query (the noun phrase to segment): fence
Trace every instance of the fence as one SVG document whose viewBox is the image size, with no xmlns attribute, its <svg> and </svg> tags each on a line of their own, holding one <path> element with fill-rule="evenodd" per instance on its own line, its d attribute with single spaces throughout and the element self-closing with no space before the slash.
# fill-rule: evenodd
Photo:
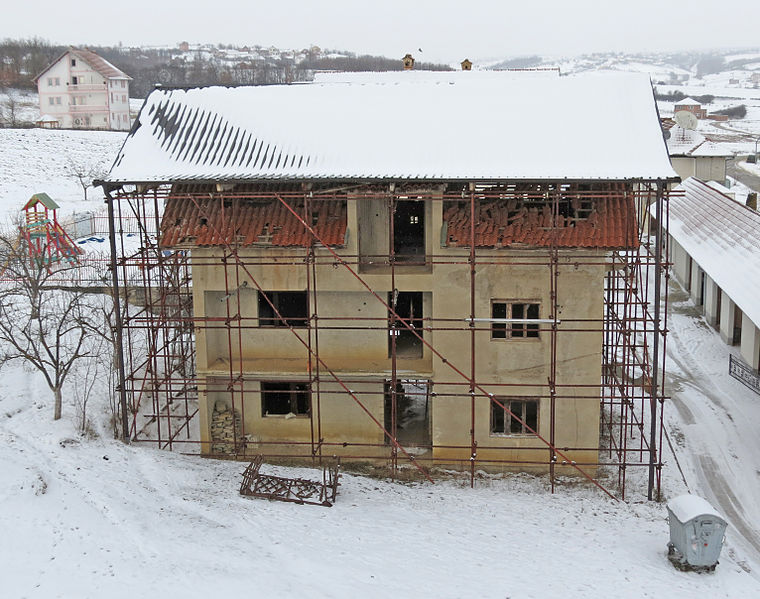
<svg viewBox="0 0 760 599">
<path fill-rule="evenodd" d="M 734 378 L 760 395 L 760 374 L 755 370 L 745 364 L 731 354 L 729 356 L 729 374 Z"/>
</svg>

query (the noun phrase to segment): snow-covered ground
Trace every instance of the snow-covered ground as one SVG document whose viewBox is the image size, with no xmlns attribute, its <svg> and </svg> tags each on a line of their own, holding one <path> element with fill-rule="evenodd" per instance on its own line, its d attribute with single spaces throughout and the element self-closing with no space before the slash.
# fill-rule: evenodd
<svg viewBox="0 0 760 599">
<path fill-rule="evenodd" d="M 4 223 L 18 214 L 32 194 L 43 192 L 48 193 L 61 207 L 59 216 L 80 212 L 103 209 L 103 196 L 100 190 L 88 189 L 88 201 L 84 202 L 84 192 L 79 182 L 72 174 L 72 170 L 82 170 L 106 174 L 126 136 L 125 132 L 31 129 L 0 129 L 0 223 Z"/>
<path fill-rule="evenodd" d="M 729 353 L 740 359 L 738 348 L 724 345 L 715 329 L 710 327 L 678 285 L 672 284 L 669 323 L 668 369 L 672 399 L 667 418 L 667 427 L 676 446 L 678 458 L 691 490 L 705 497 L 726 515 L 731 525 L 729 535 L 733 532 L 734 550 L 756 570 L 760 564 L 760 503 L 756 500 L 760 494 L 760 469 L 757 465 L 757 456 L 760 452 L 760 397 L 728 374 Z M 670 476 L 678 476 L 671 467 Z"/>
<path fill-rule="evenodd" d="M 663 93 L 678 91 L 690 96 L 712 95 L 716 97 L 712 103 L 703 105 L 710 114 L 723 109 L 735 107 L 741 104 L 745 105 L 747 112 L 746 117 L 739 119 L 733 119 L 723 122 L 708 120 L 699 120 L 698 131 L 709 139 L 720 143 L 723 148 L 735 154 L 746 155 L 754 150 L 756 139 L 760 137 L 760 88 L 741 88 L 729 85 L 724 77 L 706 76 L 704 80 L 695 80 L 686 85 L 657 85 L 658 92 Z M 676 102 L 657 101 L 661 116 L 672 116 Z"/>
<path fill-rule="evenodd" d="M 742 161 L 743 162 L 736 162 L 736 166 L 752 174 L 760 177 L 760 166 L 756 163 L 750 163 Z"/>
<path fill-rule="evenodd" d="M 40 116 L 38 95 L 36 91 L 15 89 L 7 91 L 0 91 L 0 121 L 9 122 L 13 117 L 18 125 L 34 123 Z M 9 102 L 15 103 L 15 114 L 12 116 L 9 106 Z"/>
<path fill-rule="evenodd" d="M 756 527 L 760 519 L 760 471 L 754 463 L 759 452 L 760 398 L 727 375 L 728 348 L 695 312 L 691 304 L 674 285 L 668 354 L 672 400 L 666 406 L 666 429 L 675 454 L 665 445 L 664 491 L 669 498 L 687 490 L 707 497 L 731 522 L 719 567 L 710 575 L 675 571 L 664 556 L 668 533 L 664 504 L 640 502 L 640 488 L 630 503 L 612 501 L 590 486 L 566 483 L 549 495 L 545 477 L 479 475 L 474 489 L 456 476 L 430 483 L 401 483 L 345 474 L 335 506 L 331 509 L 246 499 L 237 493 L 243 464 L 169 453 L 109 440 L 107 399 L 96 393 L 88 410 L 97 439 L 77 435 L 74 404 L 82 379 L 74 378 L 65 390 L 63 420 L 52 421 L 52 395 L 40 377 L 16 365 L 0 370 L 0 565 L 0 597 L 195 597 L 211 595 L 341 597 L 613 597 L 731 598 L 760 596 L 760 544 Z M 124 134 L 100 132 L 0 131 L 0 204 L 4 212 L 19 208 L 32 192 L 47 191 L 67 209 L 81 211 L 81 190 L 63 176 L 62 157 L 75 152 L 91 159 L 116 151 Z M 316 478 L 316 470 L 265 467 L 266 471 Z M 36 144 L 37 152 L 18 147 Z M 91 202 L 102 201 L 96 191 Z"/>
<path fill-rule="evenodd" d="M 129 597 L 136 596 L 198 597 L 208 595 L 343 597 L 673 597 L 751 597 L 760 592 L 750 561 L 734 543 L 732 532 L 715 574 L 679 573 L 666 560 L 667 526 L 663 504 L 613 502 L 590 487 L 568 486 L 548 495 L 545 480 L 524 476 L 478 479 L 474 490 L 463 480 L 403 484 L 344 474 L 336 505 L 330 509 L 241 498 L 237 493 L 242 465 L 123 445 L 114 441 L 80 439 L 71 424 L 72 407 L 66 404 L 64 421 L 53 423 L 49 393 L 39 380 L 17 369 L 0 378 L 0 509 L 0 526 L 4 532 L 0 561 L 3 565 L 3 597 Z M 267 471 L 315 478 L 316 470 L 265 467 Z M 667 478 L 677 478 L 676 468 L 668 467 Z"/>
</svg>

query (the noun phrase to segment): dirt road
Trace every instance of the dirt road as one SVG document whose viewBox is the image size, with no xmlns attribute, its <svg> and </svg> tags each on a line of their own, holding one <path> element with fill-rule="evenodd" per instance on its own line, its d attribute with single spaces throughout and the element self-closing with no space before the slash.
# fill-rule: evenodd
<svg viewBox="0 0 760 599">
<path fill-rule="evenodd" d="M 672 399 L 672 417 L 667 423 L 670 434 L 676 441 L 678 458 L 682 465 L 688 485 L 694 492 L 703 496 L 723 513 L 729 521 L 731 542 L 738 552 L 760 564 L 760 467 L 757 460 L 760 455 L 760 437 L 757 433 L 760 422 L 760 397 L 727 375 L 728 353 L 737 351 L 721 342 L 716 331 L 706 324 L 680 287 L 671 284 L 671 308 L 667 358 L 669 362 L 668 388 Z"/>
</svg>

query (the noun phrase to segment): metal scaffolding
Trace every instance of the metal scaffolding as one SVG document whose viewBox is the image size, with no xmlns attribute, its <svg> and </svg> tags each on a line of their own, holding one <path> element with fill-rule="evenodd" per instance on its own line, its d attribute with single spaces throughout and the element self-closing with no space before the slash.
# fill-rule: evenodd
<svg viewBox="0 0 760 599">
<path fill-rule="evenodd" d="M 123 303 L 117 323 L 125 433 L 131 440 L 165 449 L 249 460 L 255 452 L 269 459 L 294 459 L 318 462 L 339 452 L 344 464 L 361 460 L 387 465 L 392 476 L 410 465 L 431 481 L 438 463 L 467 472 L 472 485 L 479 469 L 525 469 L 546 472 L 550 489 L 570 478 L 583 477 L 610 496 L 625 499 L 630 470 L 640 473 L 632 489 L 657 499 L 661 485 L 667 303 L 668 249 L 662 234 L 667 225 L 668 190 L 660 180 L 609 183 L 525 181 L 510 183 L 469 182 L 417 183 L 295 183 L 184 184 L 106 188 L 112 246 L 112 283 Z M 306 400 L 311 439 L 304 441 L 262 439 L 246 427 L 245 411 L 262 393 L 259 384 L 272 378 L 245 365 L 243 339 L 256 334 L 260 324 L 243 309 L 240 297 L 245 289 L 257 291 L 268 314 L 304 349 L 303 389 L 277 390 L 293 401 Z M 531 396 L 548 403 L 549 420 L 538 426 L 503 398 L 526 382 L 485 380 L 478 370 L 477 340 L 483 336 L 535 331 L 548 349 L 547 378 L 533 382 Z M 548 314 L 539 319 L 526 315 L 484 318 L 475 312 L 479 269 L 500 266 L 544 271 L 550 299 Z M 387 329 L 389 369 L 376 375 L 384 381 L 385 414 L 368 407 L 379 398 L 360 387 L 365 379 L 339 370 L 325 355 L 324 336 L 336 334 L 355 335 Z M 318 225 L 321 204 L 348 206 L 372 200 L 386 205 L 387 253 L 345 252 Z M 466 268 L 469 301 L 457 319 L 415 314 L 414 298 L 399 298 L 397 278 L 413 274 L 426 275 L 445 265 Z M 394 230 L 393 212 L 410 199 L 456 213 L 464 224 L 447 238 L 459 251 L 432 242 L 422 253 L 408 255 L 397 239 L 406 233 Z M 480 243 L 479 209 L 508 201 L 542 206 L 541 245 Z M 425 419 L 440 401 L 459 401 L 467 443 L 407 443 L 401 425 L 401 401 L 414 401 L 424 408 Z M 634 222 L 617 222 L 618 236 L 625 241 L 615 247 L 569 247 L 562 237 L 582 207 L 604 201 L 628 205 Z M 301 244 L 283 244 L 276 255 L 268 255 L 269 236 L 251 244 L 223 224 L 243 220 L 246 202 L 266 202 L 285 211 Z M 594 266 L 604 270 L 603 311 L 598 318 L 559 317 L 563 300 L 562 269 Z M 601 344 L 601 379 L 594 385 L 567 383 L 558 373 L 558 343 L 572 333 L 597 333 Z M 325 268 L 339 270 L 372 301 L 383 305 L 387 318 L 324 315 L 321 279 Z M 557 414 L 564 402 L 580 399 L 599 400 L 600 418 L 599 445 L 574 447 L 558 446 Z M 512 424 L 543 446 L 540 460 L 535 447 L 478 445 L 476 402 L 482 398 L 499 407 Z M 361 443 L 340 437 L 320 406 L 327 392 L 343 394 L 383 434 L 383 441 Z M 262 269 L 285 267 L 302 270 L 308 308 L 302 323 L 286 313 L 255 275 Z M 231 399 L 231 439 L 200 440 L 199 398 L 221 392 Z M 223 314 L 195 313 L 193 273 L 216 266 L 223 277 Z M 167 204 L 177 201 L 195 212 L 213 241 L 203 248 L 193 236 L 167 241 Z M 225 371 L 198 372 L 195 337 L 201 332 L 225 339 Z M 448 376 L 411 375 L 404 366 L 410 346 L 424 351 Z M 467 349 L 465 364 L 434 341 L 438 332 L 456 336 Z M 460 451 L 462 457 L 435 458 L 436 450 Z M 367 283 L 368 274 L 386 281 L 381 291 Z M 139 243 L 126 239 L 122 232 L 138 230 Z M 411 307 L 400 312 L 400 302 L 409 300 Z"/>
</svg>

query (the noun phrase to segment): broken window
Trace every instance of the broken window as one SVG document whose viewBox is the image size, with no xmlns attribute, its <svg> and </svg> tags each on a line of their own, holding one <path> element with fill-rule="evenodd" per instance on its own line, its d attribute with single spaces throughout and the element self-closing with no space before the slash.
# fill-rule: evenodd
<svg viewBox="0 0 760 599">
<path fill-rule="evenodd" d="M 269 291 L 258 293 L 259 327 L 306 327 L 308 322 L 308 297 L 306 291 Z"/>
<path fill-rule="evenodd" d="M 517 435 L 535 435 L 538 431 L 538 400 L 533 400 L 502 398 L 496 398 L 504 407 L 491 400 L 491 434 Z"/>
<path fill-rule="evenodd" d="M 520 320 L 537 320 L 539 316 L 539 303 L 513 302 L 498 300 L 493 300 L 492 305 L 491 316 L 494 320 L 491 324 L 491 339 L 521 338 L 539 338 L 539 323 L 534 324 L 527 322 L 520 322 Z M 505 320 L 513 319 L 517 322 L 499 322 L 500 319 Z"/>
<path fill-rule="evenodd" d="M 423 345 L 421 339 L 416 335 L 423 336 L 423 292 L 402 292 L 388 293 L 388 303 L 400 318 L 407 322 L 411 330 L 396 318 L 392 323 L 392 316 L 389 312 L 389 336 L 388 357 L 392 356 L 394 338 L 395 338 L 396 356 L 402 358 L 421 358 L 423 354 Z"/>
<path fill-rule="evenodd" d="M 261 394 L 262 416 L 279 415 L 285 415 L 292 414 L 296 416 L 308 416 L 310 412 L 310 384 L 306 382 L 261 382 Z"/>
</svg>

